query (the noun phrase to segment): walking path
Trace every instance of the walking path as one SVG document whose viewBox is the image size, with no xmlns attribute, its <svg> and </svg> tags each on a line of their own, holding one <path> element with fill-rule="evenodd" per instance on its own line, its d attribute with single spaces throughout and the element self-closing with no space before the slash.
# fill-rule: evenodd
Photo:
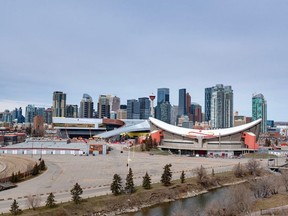
<svg viewBox="0 0 288 216">
<path fill-rule="evenodd" d="M 88 156 L 58 155 L 41 155 L 49 169 L 39 176 L 30 180 L 19 183 L 16 188 L 11 189 L 0 192 L 0 212 L 8 212 L 13 199 L 19 201 L 21 208 L 25 208 L 25 198 L 29 195 L 40 195 L 44 204 L 48 193 L 54 192 L 56 201 L 66 201 L 71 200 L 70 190 L 77 181 L 84 190 L 83 197 L 90 197 L 110 193 L 110 186 L 114 173 L 118 173 L 124 182 L 129 168 L 133 170 L 134 181 L 135 185 L 141 185 L 143 176 L 148 172 L 153 183 L 160 181 L 164 166 L 170 162 L 172 165 L 173 179 L 179 179 L 183 169 L 187 178 L 191 177 L 195 175 L 195 170 L 201 166 L 205 167 L 210 173 L 213 167 L 215 173 L 230 171 L 238 163 L 245 163 L 250 159 L 233 159 L 211 158 L 193 157 L 169 155 L 168 156 L 156 155 L 151 155 L 146 152 L 133 152 L 125 151 L 121 154 L 122 146 L 118 144 L 113 146 L 113 150 L 108 155 Z M 12 156 L 5 155 L 6 161 L 15 162 L 10 164 L 14 169 L 18 171 L 20 166 L 24 169 L 23 163 L 34 164 L 39 157 L 35 155 L 32 159 L 30 155 Z M 268 163 L 263 160 L 262 163 Z"/>
</svg>

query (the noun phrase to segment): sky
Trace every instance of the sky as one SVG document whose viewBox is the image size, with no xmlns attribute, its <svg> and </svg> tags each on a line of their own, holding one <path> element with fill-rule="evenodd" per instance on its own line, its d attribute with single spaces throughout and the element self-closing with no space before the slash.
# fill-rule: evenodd
<svg viewBox="0 0 288 216">
<path fill-rule="evenodd" d="M 67 104 L 79 104 L 84 93 L 90 94 L 96 104 L 100 94 L 107 94 L 119 96 L 122 104 L 126 104 L 128 99 L 135 99 L 148 96 L 152 93 L 157 94 L 157 88 L 170 88 L 170 103 L 177 106 L 179 89 L 186 88 L 194 102 L 200 103 L 204 111 L 204 89 L 218 84 L 231 85 L 234 93 L 234 111 L 238 111 L 240 115 L 252 116 L 252 94 L 262 93 L 267 101 L 267 116 L 269 120 L 280 121 L 288 121 L 288 101 L 286 97 L 288 90 L 288 77 L 287 73 L 288 59 L 288 0 L 182 0 L 178 1 L 168 0 L 107 0 L 103 1 L 93 0 L 33 0 L 1 0 L 0 8 L 0 112 L 6 109 L 12 110 L 21 106 L 25 109 L 28 104 L 39 106 L 52 106 L 52 96 L 54 91 L 64 91 L 67 95 Z"/>
</svg>

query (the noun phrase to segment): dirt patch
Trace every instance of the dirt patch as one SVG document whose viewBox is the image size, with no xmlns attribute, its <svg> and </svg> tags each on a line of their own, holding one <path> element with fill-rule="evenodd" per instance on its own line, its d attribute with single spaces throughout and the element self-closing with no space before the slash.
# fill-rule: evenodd
<svg viewBox="0 0 288 216">
<path fill-rule="evenodd" d="M 16 173 L 19 171 L 21 172 L 25 172 L 32 169 L 36 162 L 35 159 L 30 159 L 17 156 L 9 155 L 1 155 L 0 158 L 2 165 L 5 166 L 1 173 L 0 174 L 0 178 L 4 178 L 12 175 L 13 172 Z"/>
</svg>

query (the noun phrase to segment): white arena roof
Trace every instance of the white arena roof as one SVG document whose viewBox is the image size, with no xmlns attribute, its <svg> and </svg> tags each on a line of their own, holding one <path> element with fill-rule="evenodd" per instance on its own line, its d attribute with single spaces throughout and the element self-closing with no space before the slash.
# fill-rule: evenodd
<svg viewBox="0 0 288 216">
<path fill-rule="evenodd" d="M 252 122 L 242 125 L 234 127 L 228 128 L 218 129 L 208 130 L 190 129 L 172 125 L 151 117 L 148 119 L 152 122 L 151 123 L 160 128 L 171 133 L 172 133 L 183 136 L 196 136 L 194 137 L 201 136 L 225 136 L 234 134 L 240 132 L 244 131 L 260 123 L 261 119 L 256 120 Z"/>
</svg>

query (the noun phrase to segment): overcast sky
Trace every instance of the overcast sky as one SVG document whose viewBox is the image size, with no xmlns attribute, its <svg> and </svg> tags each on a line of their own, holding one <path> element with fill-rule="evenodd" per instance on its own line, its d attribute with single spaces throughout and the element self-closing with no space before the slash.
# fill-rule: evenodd
<svg viewBox="0 0 288 216">
<path fill-rule="evenodd" d="M 288 86 L 288 0 L 191 0 L 187 1 L 161 0 L 116 0 L 112 1 L 82 0 L 46 0 L 39 1 L 1 0 L 0 7 L 0 111 L 21 106 L 25 109 L 26 104 L 45 105 L 52 105 L 52 95 L 54 91 L 64 91 L 67 95 L 67 104 L 79 104 L 83 93 L 88 93 L 96 103 L 100 94 L 112 94 L 121 98 L 121 104 L 126 104 L 128 99 L 137 99 L 153 93 L 157 96 L 157 88 L 170 88 L 170 100 L 172 104 L 178 104 L 178 90 L 185 87 L 192 97 L 192 101 L 202 104 L 204 113 L 204 89 L 218 84 L 231 85 L 234 92 L 234 111 L 238 111 L 242 115 L 251 116 L 252 93 L 262 93 L 267 100 L 268 118 L 277 121 L 288 121 L 288 102 L 287 98 Z"/>
</svg>

